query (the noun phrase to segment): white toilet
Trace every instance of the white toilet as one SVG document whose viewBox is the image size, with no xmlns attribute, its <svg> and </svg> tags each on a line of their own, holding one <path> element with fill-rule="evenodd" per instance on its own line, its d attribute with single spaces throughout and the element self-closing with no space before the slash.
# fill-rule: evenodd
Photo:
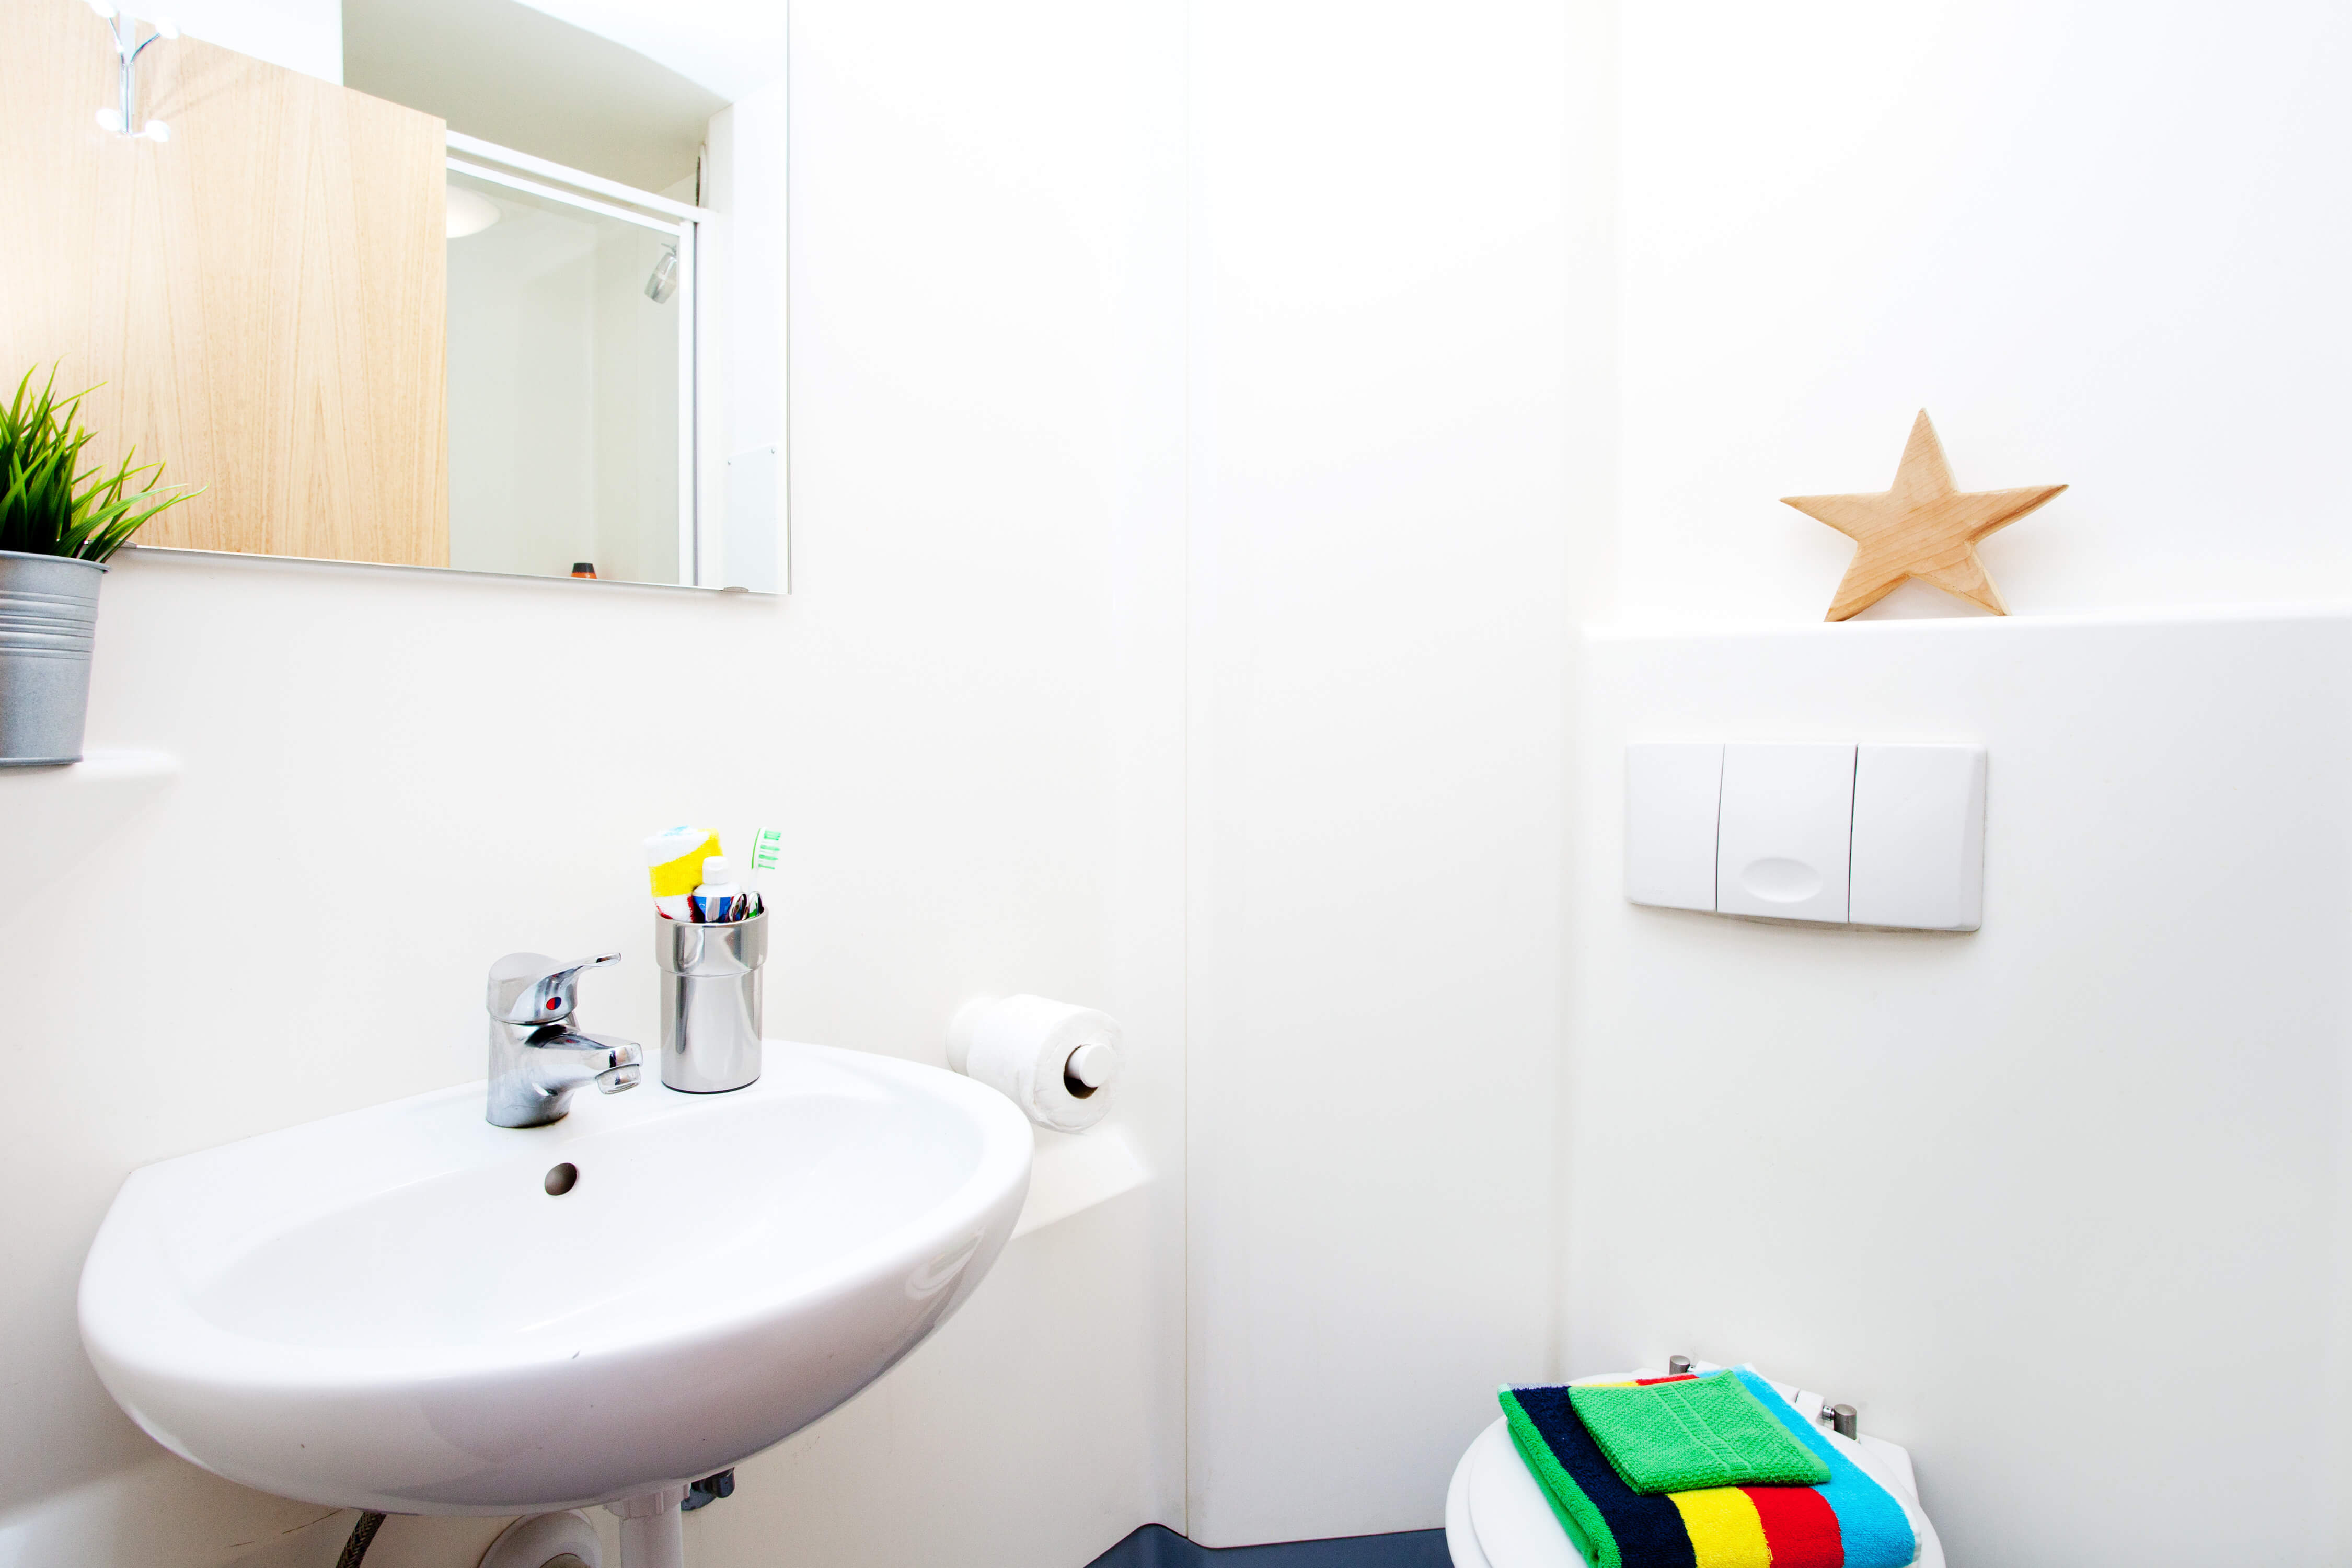
<svg viewBox="0 0 2352 1568">
<path fill-rule="evenodd" d="M 1454 1568 L 1585 1568 L 1581 1559 L 1513 1444 L 1505 1421 L 1499 1416 L 1473 1441 L 1453 1474 L 1445 1511 L 1446 1540 Z M 1896 1499 L 1907 1515 L 1921 1546 L 1915 1568 L 1944 1568 L 1945 1559 L 1933 1528 L 1919 1506 L 1909 1454 L 1898 1445 L 1866 1435 L 1851 1439 L 1826 1430 L 1823 1435 Z M 1773 1385 L 1809 1419 L 1818 1421 L 1824 1403 L 1822 1395 L 1775 1382 Z M 1627 1379 L 1664 1375 L 1655 1371 L 1622 1374 Z"/>
</svg>

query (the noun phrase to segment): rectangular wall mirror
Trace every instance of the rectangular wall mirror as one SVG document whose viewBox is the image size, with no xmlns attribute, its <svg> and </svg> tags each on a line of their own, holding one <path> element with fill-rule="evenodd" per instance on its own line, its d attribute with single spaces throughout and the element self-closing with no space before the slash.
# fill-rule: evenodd
<svg viewBox="0 0 2352 1568">
<path fill-rule="evenodd" d="M 94 386 L 82 413 L 110 458 L 132 446 L 205 493 L 150 524 L 139 545 L 780 594 L 788 586 L 784 376 L 784 116 L 781 51 L 714 88 L 595 27 L 623 15 L 600 0 L 193 0 L 175 28 L 99 13 L 85 0 L 0 0 L 12 89 L 0 98 L 0 207 L 38 218 L 0 317 L 0 372 L 56 369 L 60 391 Z"/>
</svg>

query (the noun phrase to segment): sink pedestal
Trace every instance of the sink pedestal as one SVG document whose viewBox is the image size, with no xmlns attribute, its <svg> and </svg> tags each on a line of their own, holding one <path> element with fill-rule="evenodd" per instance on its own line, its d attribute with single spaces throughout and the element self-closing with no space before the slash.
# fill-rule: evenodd
<svg viewBox="0 0 2352 1568">
<path fill-rule="evenodd" d="M 689 1489 L 685 1484 L 635 1496 L 605 1505 L 620 1521 L 620 1568 L 684 1568 L 681 1506 Z"/>
<path fill-rule="evenodd" d="M 575 1510 L 531 1515 L 516 1521 L 494 1541 L 480 1561 L 478 1568 L 547 1568 L 548 1563 L 570 1560 L 589 1568 L 602 1568 L 604 1558 L 595 1528 L 585 1513 Z"/>
</svg>

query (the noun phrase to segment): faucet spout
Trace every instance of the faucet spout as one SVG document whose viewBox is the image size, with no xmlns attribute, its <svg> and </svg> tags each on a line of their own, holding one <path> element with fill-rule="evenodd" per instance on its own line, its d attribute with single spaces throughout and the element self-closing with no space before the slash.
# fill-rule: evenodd
<svg viewBox="0 0 2352 1568">
<path fill-rule="evenodd" d="M 551 1087 L 578 1088 L 592 1082 L 600 1093 L 610 1095 L 635 1087 L 639 1080 L 643 1058 L 640 1047 L 633 1041 L 577 1031 L 561 1026 L 537 1031 L 554 1037 L 528 1041 L 534 1079 Z"/>
<path fill-rule="evenodd" d="M 638 1086 L 641 1078 L 642 1048 L 634 1041 L 566 1029 L 562 1041 L 550 1042 L 537 1049 L 581 1053 L 583 1067 L 593 1069 L 592 1082 L 600 1094 L 610 1096 Z"/>
</svg>

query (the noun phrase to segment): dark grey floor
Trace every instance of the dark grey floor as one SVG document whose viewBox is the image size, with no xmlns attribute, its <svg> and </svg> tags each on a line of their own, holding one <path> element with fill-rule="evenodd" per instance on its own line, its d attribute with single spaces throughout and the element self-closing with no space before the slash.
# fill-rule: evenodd
<svg viewBox="0 0 2352 1568">
<path fill-rule="evenodd" d="M 1161 1525 L 1151 1524 L 1135 1531 L 1093 1562 L 1087 1568 L 1451 1568 L 1443 1529 L 1220 1549 L 1202 1547 Z"/>
</svg>

